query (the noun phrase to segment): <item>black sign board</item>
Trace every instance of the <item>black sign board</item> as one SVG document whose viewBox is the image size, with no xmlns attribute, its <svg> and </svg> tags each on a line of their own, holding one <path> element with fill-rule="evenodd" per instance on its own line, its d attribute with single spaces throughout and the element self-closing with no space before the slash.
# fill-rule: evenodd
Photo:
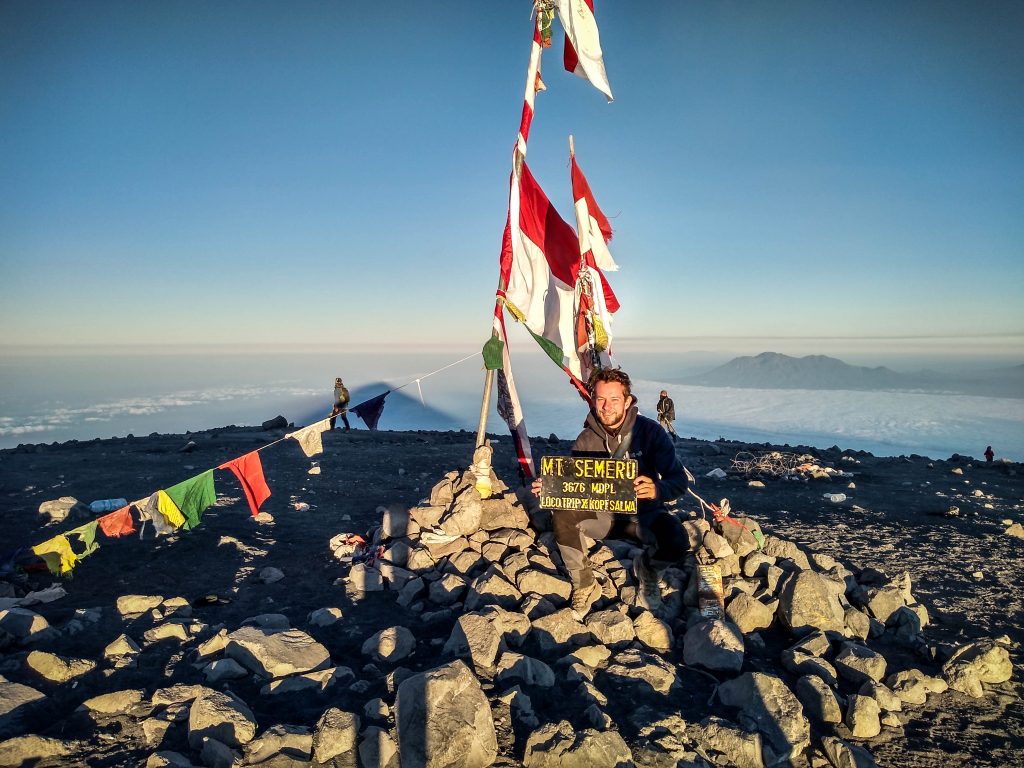
<svg viewBox="0 0 1024 768">
<path fill-rule="evenodd" d="M 553 510 L 588 510 L 627 514 L 635 514 L 637 510 L 637 500 L 634 483 L 638 473 L 637 460 L 626 459 L 560 456 L 546 456 L 541 459 L 541 484 L 540 507 Z"/>
</svg>

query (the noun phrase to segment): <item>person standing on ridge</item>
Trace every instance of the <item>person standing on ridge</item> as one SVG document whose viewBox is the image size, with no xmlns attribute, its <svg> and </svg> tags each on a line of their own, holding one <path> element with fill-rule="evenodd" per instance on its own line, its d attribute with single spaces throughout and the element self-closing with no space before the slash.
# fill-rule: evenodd
<svg viewBox="0 0 1024 768">
<path fill-rule="evenodd" d="M 994 459 L 994 454 L 991 444 L 986 449 L 984 453 L 985 458 L 987 463 L 992 463 Z"/>
<path fill-rule="evenodd" d="M 668 395 L 667 390 L 662 390 L 660 394 L 660 398 L 657 405 L 657 411 L 659 424 L 672 436 L 673 440 L 678 441 L 678 436 L 674 428 L 675 413 L 674 402 Z"/>
<path fill-rule="evenodd" d="M 337 417 L 340 415 L 345 426 L 345 431 L 350 431 L 350 426 L 347 416 L 347 406 L 350 400 L 349 391 L 345 386 L 341 377 L 337 377 L 335 381 L 334 390 L 334 403 L 329 423 L 332 430 L 335 428 Z"/>
<path fill-rule="evenodd" d="M 587 510 L 553 510 L 552 525 L 559 550 L 573 586 L 571 597 L 572 610 L 582 617 L 601 596 L 602 590 L 595 578 L 581 538 L 582 533 L 596 540 L 608 538 L 629 538 L 641 543 L 644 551 L 634 559 L 633 568 L 637 583 L 637 605 L 655 611 L 661 607 L 660 578 L 667 567 L 685 556 L 690 549 L 687 535 L 679 519 L 665 508 L 665 504 L 684 494 L 688 486 L 686 473 L 668 436 L 653 420 L 639 415 L 629 376 L 618 369 L 597 369 L 591 377 L 588 386 L 592 399 L 592 408 L 571 450 L 572 456 L 630 458 L 638 461 L 638 475 L 634 481 L 638 502 L 636 515 Z M 532 485 L 533 493 L 539 497 L 542 483 L 538 478 Z"/>
</svg>

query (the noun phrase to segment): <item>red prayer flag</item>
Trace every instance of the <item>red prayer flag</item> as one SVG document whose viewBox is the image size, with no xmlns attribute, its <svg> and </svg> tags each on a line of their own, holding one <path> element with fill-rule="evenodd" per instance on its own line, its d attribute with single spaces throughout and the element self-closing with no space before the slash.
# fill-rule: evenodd
<svg viewBox="0 0 1024 768">
<path fill-rule="evenodd" d="M 249 504 L 252 516 L 256 518 L 260 506 L 272 494 L 265 481 L 261 460 L 257 450 L 243 456 L 219 466 L 218 469 L 227 469 L 233 472 L 238 479 Z"/>
<path fill-rule="evenodd" d="M 123 507 L 97 519 L 98 526 L 106 536 L 114 538 L 134 533 L 135 530 L 130 510 L 130 504 Z"/>
</svg>

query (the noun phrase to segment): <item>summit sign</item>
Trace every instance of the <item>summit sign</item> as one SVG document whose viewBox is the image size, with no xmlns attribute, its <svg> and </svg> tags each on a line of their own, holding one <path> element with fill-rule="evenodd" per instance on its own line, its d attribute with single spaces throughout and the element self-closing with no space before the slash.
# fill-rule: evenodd
<svg viewBox="0 0 1024 768">
<path fill-rule="evenodd" d="M 600 511 L 624 514 L 635 514 L 637 510 L 637 501 L 634 482 L 638 474 L 637 460 L 610 458 L 547 456 L 541 459 L 541 484 L 540 507 L 553 510 L 579 510 Z"/>
</svg>

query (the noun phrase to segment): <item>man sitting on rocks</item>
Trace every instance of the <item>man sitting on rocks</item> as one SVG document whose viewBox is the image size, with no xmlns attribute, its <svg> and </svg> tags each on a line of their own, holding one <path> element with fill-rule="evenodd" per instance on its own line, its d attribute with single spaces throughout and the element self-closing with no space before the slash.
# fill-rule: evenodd
<svg viewBox="0 0 1024 768">
<path fill-rule="evenodd" d="M 679 519 L 665 508 L 665 503 L 681 496 L 687 490 L 687 477 L 669 436 L 655 421 L 639 415 L 629 376 L 621 370 L 598 369 L 588 383 L 593 406 L 571 451 L 573 456 L 632 458 L 638 462 L 638 475 L 634 481 L 638 502 L 638 514 L 632 515 L 586 510 L 554 510 L 552 524 L 559 549 L 573 585 L 571 601 L 573 610 L 582 617 L 601 596 L 601 587 L 596 581 L 582 544 L 581 533 L 596 540 L 629 538 L 641 542 L 644 551 L 634 559 L 634 571 L 637 581 L 637 604 L 653 611 L 661 607 L 660 578 L 666 567 L 684 557 L 689 549 L 688 538 Z M 533 493 L 539 496 L 541 483 L 538 479 L 533 485 Z"/>
</svg>

